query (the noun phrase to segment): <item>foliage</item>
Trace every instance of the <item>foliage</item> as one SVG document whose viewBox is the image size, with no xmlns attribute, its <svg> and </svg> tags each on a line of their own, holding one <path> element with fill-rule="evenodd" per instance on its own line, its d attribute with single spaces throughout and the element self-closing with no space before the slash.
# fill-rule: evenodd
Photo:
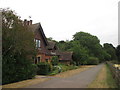
<svg viewBox="0 0 120 90">
<path fill-rule="evenodd" d="M 73 36 L 74 40 L 74 41 L 78 41 L 81 45 L 82 46 L 88 49 L 89 53 L 89 56 L 97 57 L 98 59 L 102 61 L 103 59 L 104 61 L 103 50 L 103 49 L 101 45 L 100 46 L 100 42 L 99 39 L 95 36 L 92 35 L 88 33 L 82 32 L 78 32 Z"/>
<path fill-rule="evenodd" d="M 69 51 L 72 47 L 72 41 L 65 40 L 67 41 L 59 41 L 57 44 L 58 48 L 62 51 Z"/>
<path fill-rule="evenodd" d="M 104 56 L 104 60 L 107 61 L 111 60 L 111 55 L 104 50 L 103 54 Z"/>
<path fill-rule="evenodd" d="M 32 63 L 32 57 L 34 57 L 36 53 L 34 41 L 34 37 L 33 32 L 30 31 L 26 28 L 28 27 L 23 26 L 22 20 L 11 10 L 7 9 L 3 9 L 1 10 L 2 12 L 2 58 L 3 56 L 2 63 L 2 68 L 3 74 L 2 72 L 3 78 L 2 83 L 5 84 L 22 80 L 26 79 L 31 78 L 36 75 L 35 74 L 36 72 L 35 67 Z"/>
<path fill-rule="evenodd" d="M 49 73 L 49 75 L 53 75 L 57 74 L 61 72 L 64 72 L 70 70 L 79 68 L 77 67 L 79 66 L 72 65 L 68 65 L 60 63 L 56 66 L 52 68 L 54 69 Z M 58 68 L 59 67 L 61 68 Z"/>
<path fill-rule="evenodd" d="M 44 62 L 40 62 L 36 65 L 38 66 L 37 74 L 41 75 L 45 75 L 49 74 L 52 70 L 52 68 L 50 64 L 51 63 Z"/>
<path fill-rule="evenodd" d="M 99 59 L 95 57 L 89 57 L 89 60 L 87 64 L 91 65 L 95 65 L 99 64 Z"/>
<path fill-rule="evenodd" d="M 57 41 L 55 39 L 54 41 L 52 37 L 47 38 L 48 41 L 52 41 L 57 43 Z"/>
<path fill-rule="evenodd" d="M 115 53 L 115 48 L 112 44 L 106 43 L 105 42 L 104 47 L 105 51 L 112 57 L 109 59 L 113 60 L 117 60 L 116 51 Z"/>
<path fill-rule="evenodd" d="M 74 42 L 73 45 L 73 49 L 72 47 L 73 53 L 73 61 L 77 62 L 76 63 L 76 65 L 82 65 L 87 64 L 88 58 L 88 50 L 80 45 L 79 42 Z"/>
<path fill-rule="evenodd" d="M 120 45 L 118 45 L 116 49 L 116 54 L 119 62 L 120 64 Z"/>
<path fill-rule="evenodd" d="M 59 61 L 58 56 L 52 56 L 51 62 L 53 66 L 58 65 Z"/>
</svg>

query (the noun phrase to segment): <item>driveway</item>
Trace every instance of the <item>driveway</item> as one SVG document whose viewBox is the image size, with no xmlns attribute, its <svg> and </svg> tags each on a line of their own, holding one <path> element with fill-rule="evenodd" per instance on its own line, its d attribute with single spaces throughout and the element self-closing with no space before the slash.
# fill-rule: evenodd
<svg viewBox="0 0 120 90">
<path fill-rule="evenodd" d="M 87 70 L 79 73 L 73 76 L 66 78 L 60 78 L 56 77 L 48 81 L 41 83 L 40 83 L 26 87 L 27 88 L 87 88 L 87 87 L 96 77 L 98 73 L 101 69 L 103 66 L 103 64 L 100 64 Z"/>
</svg>

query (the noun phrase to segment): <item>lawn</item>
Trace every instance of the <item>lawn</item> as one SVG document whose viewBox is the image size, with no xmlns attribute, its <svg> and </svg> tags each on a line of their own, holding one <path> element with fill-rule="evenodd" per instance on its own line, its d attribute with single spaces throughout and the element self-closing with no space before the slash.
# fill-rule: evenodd
<svg viewBox="0 0 120 90">
<path fill-rule="evenodd" d="M 109 65 L 104 65 L 104 66 L 98 74 L 95 80 L 89 85 L 88 84 L 88 88 L 117 88 L 117 86 L 114 79 L 113 78 L 110 70 L 108 66 Z"/>
</svg>

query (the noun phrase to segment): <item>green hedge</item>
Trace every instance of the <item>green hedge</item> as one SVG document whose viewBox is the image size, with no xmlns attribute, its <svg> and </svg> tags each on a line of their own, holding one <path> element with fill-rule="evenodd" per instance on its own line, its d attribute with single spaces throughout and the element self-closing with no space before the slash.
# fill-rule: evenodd
<svg viewBox="0 0 120 90">
<path fill-rule="evenodd" d="M 33 65 L 31 61 L 30 63 L 30 60 L 23 59 L 19 60 L 15 60 L 12 58 L 8 58 L 10 59 L 3 58 L 2 63 L 2 84 L 6 84 L 15 82 L 28 79 L 32 78 L 36 75 L 37 69 L 37 67 L 34 63 Z"/>
<path fill-rule="evenodd" d="M 50 63 L 45 62 L 41 62 L 37 64 L 38 67 L 37 74 L 42 75 L 46 75 L 52 71 L 52 67 Z"/>
</svg>

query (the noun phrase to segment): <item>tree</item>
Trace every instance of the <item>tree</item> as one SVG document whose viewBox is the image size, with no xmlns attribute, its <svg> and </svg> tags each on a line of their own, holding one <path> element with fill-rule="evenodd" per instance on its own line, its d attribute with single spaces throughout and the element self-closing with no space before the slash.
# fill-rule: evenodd
<svg viewBox="0 0 120 90">
<path fill-rule="evenodd" d="M 27 29 L 27 27 L 23 26 L 22 20 L 16 15 L 16 13 L 11 10 L 7 9 L 3 9 L 1 10 L 2 12 L 2 58 L 3 56 L 2 62 L 2 66 L 3 72 L 2 74 L 3 78 L 2 83 L 5 84 L 22 80 L 34 77 L 36 73 L 36 67 L 33 63 L 32 56 L 33 58 L 36 54 L 36 52 L 34 40 L 34 36 L 33 32 Z"/>
<path fill-rule="evenodd" d="M 102 60 L 100 61 L 104 60 L 103 51 L 103 49 L 101 45 L 100 46 L 100 42 L 98 38 L 97 37 L 85 32 L 77 32 L 74 36 L 73 34 L 73 39 L 74 41 L 78 41 L 81 45 L 82 46 L 88 49 L 89 53 L 89 56 L 96 57 L 100 60 Z"/>
<path fill-rule="evenodd" d="M 52 41 L 57 43 L 57 41 L 55 39 L 54 41 L 52 37 L 47 38 L 48 41 Z"/>
<path fill-rule="evenodd" d="M 111 60 L 117 60 L 116 51 L 115 53 L 115 48 L 112 44 L 106 43 L 104 43 L 104 48 L 107 53 L 111 56 Z"/>
<path fill-rule="evenodd" d="M 88 50 L 85 48 L 81 46 L 79 42 L 73 42 L 73 49 L 72 47 L 73 55 L 73 61 L 75 61 L 77 65 L 82 65 L 87 64 L 88 60 Z"/>
<path fill-rule="evenodd" d="M 116 49 L 116 53 L 119 63 L 120 61 L 120 45 L 118 45 Z"/>
<path fill-rule="evenodd" d="M 64 40 L 60 41 L 57 43 L 58 48 L 62 51 L 70 51 L 73 46 L 72 45 L 72 41 L 67 41 L 69 40 L 63 41 Z"/>
</svg>

